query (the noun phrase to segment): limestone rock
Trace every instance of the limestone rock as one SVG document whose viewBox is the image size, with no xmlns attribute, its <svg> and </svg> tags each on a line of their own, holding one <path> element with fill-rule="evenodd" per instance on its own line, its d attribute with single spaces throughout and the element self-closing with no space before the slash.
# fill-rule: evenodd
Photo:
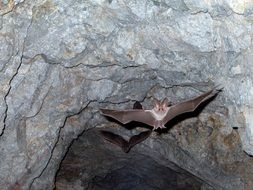
<svg viewBox="0 0 253 190">
<path fill-rule="evenodd" d="M 219 2 L 212 0 L 199 3 L 194 0 L 152 0 L 148 1 L 104 0 L 88 1 L 62 0 L 14 0 L 12 1 L 0 1 L 0 87 L 0 189 L 51 189 L 57 184 L 61 184 L 63 179 L 56 183 L 55 176 L 60 167 L 59 175 L 65 171 L 64 165 L 60 165 L 73 142 L 88 131 L 103 126 L 110 126 L 109 122 L 98 113 L 99 108 L 113 106 L 120 108 L 132 107 L 134 100 L 144 102 L 146 107 L 152 106 L 152 99 L 166 96 L 174 103 L 194 96 L 218 84 L 224 87 L 222 93 L 203 108 L 202 112 L 189 119 L 174 123 L 168 134 L 153 136 L 137 149 L 134 158 L 139 159 L 138 154 L 149 154 L 149 163 L 154 160 L 158 163 L 157 167 L 165 167 L 169 163 L 173 163 L 184 173 L 195 175 L 194 184 L 204 184 L 208 187 L 228 189 L 250 189 L 252 176 L 252 158 L 253 152 L 252 99 L 253 95 L 252 76 L 252 1 L 240 1 L 228 0 Z M 89 179 L 94 187 L 102 183 L 108 186 L 108 179 L 93 178 L 88 174 L 84 179 Z M 100 170 L 100 166 L 95 164 L 96 171 L 114 177 L 120 169 L 110 173 Z M 97 139 L 81 142 L 82 146 L 98 142 Z M 110 152 L 106 147 L 102 146 L 103 152 Z M 147 189 L 152 187 L 141 182 Z M 128 134 L 124 129 L 121 134 Z M 163 169 L 162 173 L 170 170 Z M 141 176 L 146 173 L 141 171 Z M 71 151 L 75 151 L 73 146 Z"/>
</svg>

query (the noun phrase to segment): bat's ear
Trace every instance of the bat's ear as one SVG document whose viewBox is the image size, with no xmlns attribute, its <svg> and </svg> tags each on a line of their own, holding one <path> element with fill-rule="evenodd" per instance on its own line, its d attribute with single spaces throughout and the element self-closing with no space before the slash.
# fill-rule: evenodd
<svg viewBox="0 0 253 190">
<path fill-rule="evenodd" d="M 155 109 L 159 109 L 160 105 L 160 101 L 158 99 L 154 98 L 154 107 Z"/>
<path fill-rule="evenodd" d="M 169 106 L 169 102 L 168 98 L 164 98 L 162 102 L 162 107 L 165 108 Z"/>
</svg>

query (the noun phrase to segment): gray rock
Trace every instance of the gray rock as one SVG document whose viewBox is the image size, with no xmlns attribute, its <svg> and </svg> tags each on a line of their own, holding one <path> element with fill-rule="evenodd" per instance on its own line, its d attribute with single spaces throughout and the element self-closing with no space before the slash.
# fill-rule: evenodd
<svg viewBox="0 0 253 190">
<path fill-rule="evenodd" d="M 85 140 L 86 131 L 94 131 L 98 128 L 112 125 L 98 113 L 99 107 L 131 108 L 135 100 L 142 101 L 145 107 L 152 107 L 152 99 L 167 96 L 173 104 L 201 93 L 218 84 L 224 87 L 223 91 L 198 114 L 191 118 L 173 123 L 168 134 L 154 135 L 134 150 L 133 161 L 148 156 L 149 161 L 143 162 L 162 169 L 153 176 L 154 183 L 145 183 L 146 175 L 152 168 L 140 171 L 139 177 L 129 172 L 129 179 L 136 178 L 135 185 L 148 189 L 157 188 L 152 184 L 168 185 L 163 178 L 159 181 L 159 177 L 171 169 L 192 176 L 188 179 L 194 184 L 201 185 L 203 189 L 252 189 L 252 158 L 248 155 L 253 155 L 252 88 L 252 1 L 207 1 L 200 3 L 193 0 L 166 0 L 146 1 L 100 0 L 93 1 L 55 0 L 51 1 L 41 0 L 22 0 L 0 1 L 0 87 L 0 189 L 52 189 L 56 184 L 59 189 L 64 185 L 68 187 L 84 188 L 90 183 L 94 188 L 102 184 L 110 186 L 109 178 L 120 179 L 116 177 L 123 171 L 122 166 L 129 163 L 129 155 L 120 154 L 121 163 L 110 171 L 109 166 L 114 164 L 112 157 L 119 154 L 119 150 L 110 148 L 105 143 L 96 149 L 97 137 Z M 68 171 L 73 173 L 71 183 L 64 178 L 69 160 L 76 159 L 79 163 L 82 148 L 87 153 L 83 166 L 79 168 L 81 174 L 76 175 L 71 165 Z M 132 133 L 122 129 L 120 133 L 127 135 L 135 133 L 135 128 Z M 120 188 L 124 189 L 124 179 Z M 67 153 L 77 151 L 76 155 Z M 91 160 L 101 157 L 97 162 Z M 70 149 L 74 141 L 79 138 L 74 144 Z M 101 177 L 94 178 L 95 174 Z M 80 150 L 74 150 L 79 146 Z"/>
</svg>

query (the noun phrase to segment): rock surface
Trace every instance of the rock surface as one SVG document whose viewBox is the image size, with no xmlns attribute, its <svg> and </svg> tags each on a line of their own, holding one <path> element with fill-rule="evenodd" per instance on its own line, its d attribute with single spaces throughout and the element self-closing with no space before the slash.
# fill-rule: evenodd
<svg viewBox="0 0 253 190">
<path fill-rule="evenodd" d="M 227 0 L 218 2 L 213 0 L 200 2 L 195 0 L 139 0 L 95 0 L 91 1 L 59 0 L 1 0 L 0 5 L 0 82 L 1 86 L 0 95 L 0 189 L 51 189 L 57 184 L 63 184 L 65 170 L 64 163 L 68 163 L 69 154 L 61 166 L 58 177 L 59 182 L 55 183 L 55 177 L 61 163 L 75 138 L 85 139 L 86 131 L 92 131 L 102 126 L 111 129 L 112 124 L 98 113 L 98 107 L 111 107 L 124 108 L 132 105 L 135 100 L 143 101 L 146 107 L 152 106 L 152 99 L 167 96 L 174 103 L 198 94 L 219 83 L 225 88 L 215 99 L 203 108 L 203 112 L 180 122 L 175 122 L 167 134 L 155 135 L 136 148 L 133 158 L 138 159 L 139 154 L 149 155 L 149 163 L 154 160 L 158 167 L 166 167 L 161 173 L 167 171 L 167 164 L 173 163 L 187 173 L 193 174 L 203 183 L 217 189 L 251 189 L 253 176 L 252 172 L 253 138 L 253 126 L 252 117 L 253 113 L 252 56 L 252 44 L 253 2 L 248 0 L 239 1 Z M 75 151 L 74 147 L 83 145 L 85 151 L 93 151 L 85 148 L 88 143 L 95 143 L 99 141 L 95 138 L 88 141 L 77 140 L 71 149 L 70 154 Z M 119 171 L 111 172 L 99 168 L 93 171 L 114 176 Z M 104 181 L 98 180 L 98 184 L 107 184 L 106 177 Z M 108 144 L 101 147 L 106 154 Z M 122 130 L 121 134 L 127 134 L 128 130 Z M 142 170 L 139 180 L 145 175 Z M 117 148 L 112 155 L 118 155 Z M 87 181 L 91 176 L 81 178 Z M 94 148 L 94 156 L 99 153 Z M 105 162 L 109 159 L 103 154 Z M 123 155 L 124 160 L 128 161 L 127 156 Z M 94 180 L 89 182 L 95 186 Z M 92 158 L 86 158 L 88 163 Z M 114 164 L 108 161 L 108 165 Z"/>
<path fill-rule="evenodd" d="M 128 154 L 123 153 L 118 147 L 116 148 L 110 144 L 104 142 L 100 136 L 98 130 L 94 129 L 87 132 L 74 142 L 68 154 L 62 164 L 62 168 L 58 174 L 56 181 L 56 189 L 134 189 L 199 189 L 202 183 L 201 179 L 197 179 L 188 173 L 177 167 L 171 162 L 167 160 L 166 167 L 162 164 L 157 163 L 156 158 L 152 159 L 152 153 L 154 156 L 155 151 L 142 152 L 144 149 L 149 150 L 142 144 L 138 145 L 142 149 L 135 148 Z M 117 132 L 124 132 L 124 130 L 119 130 L 118 128 Z M 94 138 L 95 142 L 96 146 L 94 146 Z"/>
</svg>

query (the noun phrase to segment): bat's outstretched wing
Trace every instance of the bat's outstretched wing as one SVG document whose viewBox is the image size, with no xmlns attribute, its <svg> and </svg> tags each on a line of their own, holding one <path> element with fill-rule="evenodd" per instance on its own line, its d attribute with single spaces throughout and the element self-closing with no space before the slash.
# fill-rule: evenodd
<svg viewBox="0 0 253 190">
<path fill-rule="evenodd" d="M 217 94 L 221 90 L 213 89 L 209 91 L 205 93 L 204 93 L 201 95 L 189 100 L 182 102 L 170 107 L 168 112 L 164 119 L 163 118 L 163 123 L 165 124 L 172 119 L 178 115 L 188 112 L 193 112 L 199 105 Z"/>
<path fill-rule="evenodd" d="M 124 152 L 126 148 L 127 150 L 129 146 L 129 143 L 121 136 L 108 131 L 100 130 L 100 132 L 104 139 L 122 148 L 122 149 Z"/>
<path fill-rule="evenodd" d="M 132 136 L 129 141 L 129 150 L 134 146 L 139 143 L 143 141 L 150 136 L 150 135 L 152 131 L 153 130 L 149 130 L 147 131 L 141 132 L 140 134 Z"/>
<path fill-rule="evenodd" d="M 101 107 L 101 113 L 106 116 L 112 117 L 113 118 L 124 124 L 134 121 L 141 122 L 151 126 L 154 126 L 155 122 L 155 118 L 154 118 L 149 110 L 132 109 L 128 110 L 121 110 L 103 109 Z"/>
</svg>

